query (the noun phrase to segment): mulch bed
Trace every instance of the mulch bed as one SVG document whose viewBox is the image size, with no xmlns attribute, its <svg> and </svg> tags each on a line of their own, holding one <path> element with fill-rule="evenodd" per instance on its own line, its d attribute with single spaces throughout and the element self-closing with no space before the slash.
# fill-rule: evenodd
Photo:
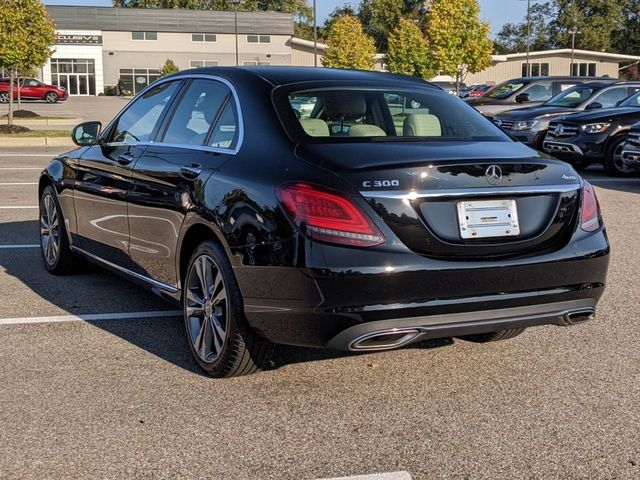
<svg viewBox="0 0 640 480">
<path fill-rule="evenodd" d="M 9 134 L 26 132 L 32 130 L 28 128 L 23 126 L 16 125 L 12 125 L 10 126 L 6 124 L 1 124 L 0 127 L 0 134 Z"/>
<path fill-rule="evenodd" d="M 14 112 L 14 118 L 38 118 L 42 116 L 32 111 L 26 110 L 21 110 L 23 109 L 15 111 Z M 4 118 L 8 118 L 8 114 L 6 114 L 1 117 Z"/>
</svg>

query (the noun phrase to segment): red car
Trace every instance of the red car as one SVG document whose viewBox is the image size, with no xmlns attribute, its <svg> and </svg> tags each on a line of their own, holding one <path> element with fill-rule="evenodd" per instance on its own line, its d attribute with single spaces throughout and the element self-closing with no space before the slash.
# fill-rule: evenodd
<svg viewBox="0 0 640 480">
<path fill-rule="evenodd" d="M 63 88 L 53 85 L 48 85 L 32 78 L 25 78 L 20 80 L 22 85 L 20 89 L 21 99 L 28 100 L 43 100 L 49 103 L 55 103 L 59 101 L 65 101 L 68 97 L 68 92 Z M 0 81 L 0 103 L 8 103 L 10 95 L 8 79 L 2 78 Z M 17 98 L 18 91 L 17 86 L 14 86 L 14 98 Z"/>
<path fill-rule="evenodd" d="M 492 86 L 488 85 L 475 85 L 471 87 L 470 88 L 470 97 L 476 98 L 481 96 L 492 88 Z"/>
</svg>

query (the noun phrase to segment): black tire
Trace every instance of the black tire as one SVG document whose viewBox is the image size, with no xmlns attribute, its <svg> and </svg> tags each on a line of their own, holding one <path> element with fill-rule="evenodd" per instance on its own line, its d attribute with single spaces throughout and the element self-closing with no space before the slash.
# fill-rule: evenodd
<svg viewBox="0 0 640 480">
<path fill-rule="evenodd" d="M 200 366 L 206 373 L 215 378 L 238 376 L 254 373 L 261 368 L 272 351 L 272 345 L 266 340 L 255 333 L 249 326 L 244 314 L 243 299 L 231 266 L 222 248 L 213 241 L 204 241 L 195 250 L 190 259 L 183 284 L 182 300 L 184 320 L 187 339 L 193 355 Z M 201 271 L 211 267 L 211 286 L 207 285 L 208 280 L 202 281 Z M 221 291 L 225 297 L 223 303 Z"/>
<path fill-rule="evenodd" d="M 64 220 L 55 190 L 50 184 L 42 192 L 39 203 L 39 229 L 40 249 L 41 255 L 45 268 L 51 273 L 57 275 L 64 275 L 76 272 L 79 265 L 83 264 L 82 260 L 70 250 L 67 233 Z M 55 223 L 52 217 L 52 208 L 55 208 Z M 51 239 L 51 243 L 46 240 Z"/>
<path fill-rule="evenodd" d="M 460 339 L 478 343 L 483 343 L 504 340 L 510 339 L 519 335 L 525 331 L 525 328 L 516 328 L 512 329 L 508 329 L 494 332 L 468 335 L 459 337 Z"/>
<path fill-rule="evenodd" d="M 59 99 L 58 95 L 54 92 L 47 92 L 45 96 L 45 101 L 52 104 L 55 103 L 57 103 Z"/>
<path fill-rule="evenodd" d="M 632 176 L 636 173 L 634 169 L 625 166 L 621 156 L 621 152 L 623 145 L 626 141 L 626 136 L 617 136 L 612 139 L 608 147 L 604 161 L 604 167 L 607 174 L 611 176 L 622 177 L 628 177 Z"/>
<path fill-rule="evenodd" d="M 0 103 L 5 104 L 5 103 L 9 103 L 9 93 L 7 92 L 0 92 Z"/>
</svg>

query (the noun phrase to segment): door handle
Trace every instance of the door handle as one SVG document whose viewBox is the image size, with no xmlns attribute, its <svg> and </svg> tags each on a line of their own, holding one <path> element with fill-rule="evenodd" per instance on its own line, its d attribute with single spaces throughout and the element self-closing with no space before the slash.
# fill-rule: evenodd
<svg viewBox="0 0 640 480">
<path fill-rule="evenodd" d="M 189 180 L 193 180 L 199 177 L 202 172 L 201 165 L 197 164 L 193 164 L 181 167 L 180 172 L 181 176 Z"/>
<path fill-rule="evenodd" d="M 134 158 L 130 153 L 123 153 L 125 154 L 118 155 L 117 158 L 117 163 L 124 166 L 128 165 L 133 162 Z"/>
</svg>

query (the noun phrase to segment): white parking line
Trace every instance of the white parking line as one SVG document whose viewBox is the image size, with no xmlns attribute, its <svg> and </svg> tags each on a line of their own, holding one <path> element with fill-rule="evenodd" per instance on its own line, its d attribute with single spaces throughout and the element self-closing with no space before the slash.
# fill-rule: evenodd
<svg viewBox="0 0 640 480">
<path fill-rule="evenodd" d="M 0 186 L 19 186 L 34 185 L 38 185 L 38 183 L 36 182 L 2 182 L 1 184 L 0 182 Z"/>
<path fill-rule="evenodd" d="M 12 244 L 14 245 L 8 244 L 10 245 L 0 245 L 0 249 L 25 249 L 38 248 L 41 246 L 37 244 Z"/>
<path fill-rule="evenodd" d="M 111 313 L 98 314 L 78 315 L 69 315 L 42 317 L 21 317 L 0 319 L 0 325 L 12 325 L 35 324 L 51 323 L 74 322 L 96 322 L 112 320 L 135 319 L 170 317 L 175 317 L 183 315 L 181 311 L 150 311 L 148 312 L 133 312 Z"/>
</svg>

